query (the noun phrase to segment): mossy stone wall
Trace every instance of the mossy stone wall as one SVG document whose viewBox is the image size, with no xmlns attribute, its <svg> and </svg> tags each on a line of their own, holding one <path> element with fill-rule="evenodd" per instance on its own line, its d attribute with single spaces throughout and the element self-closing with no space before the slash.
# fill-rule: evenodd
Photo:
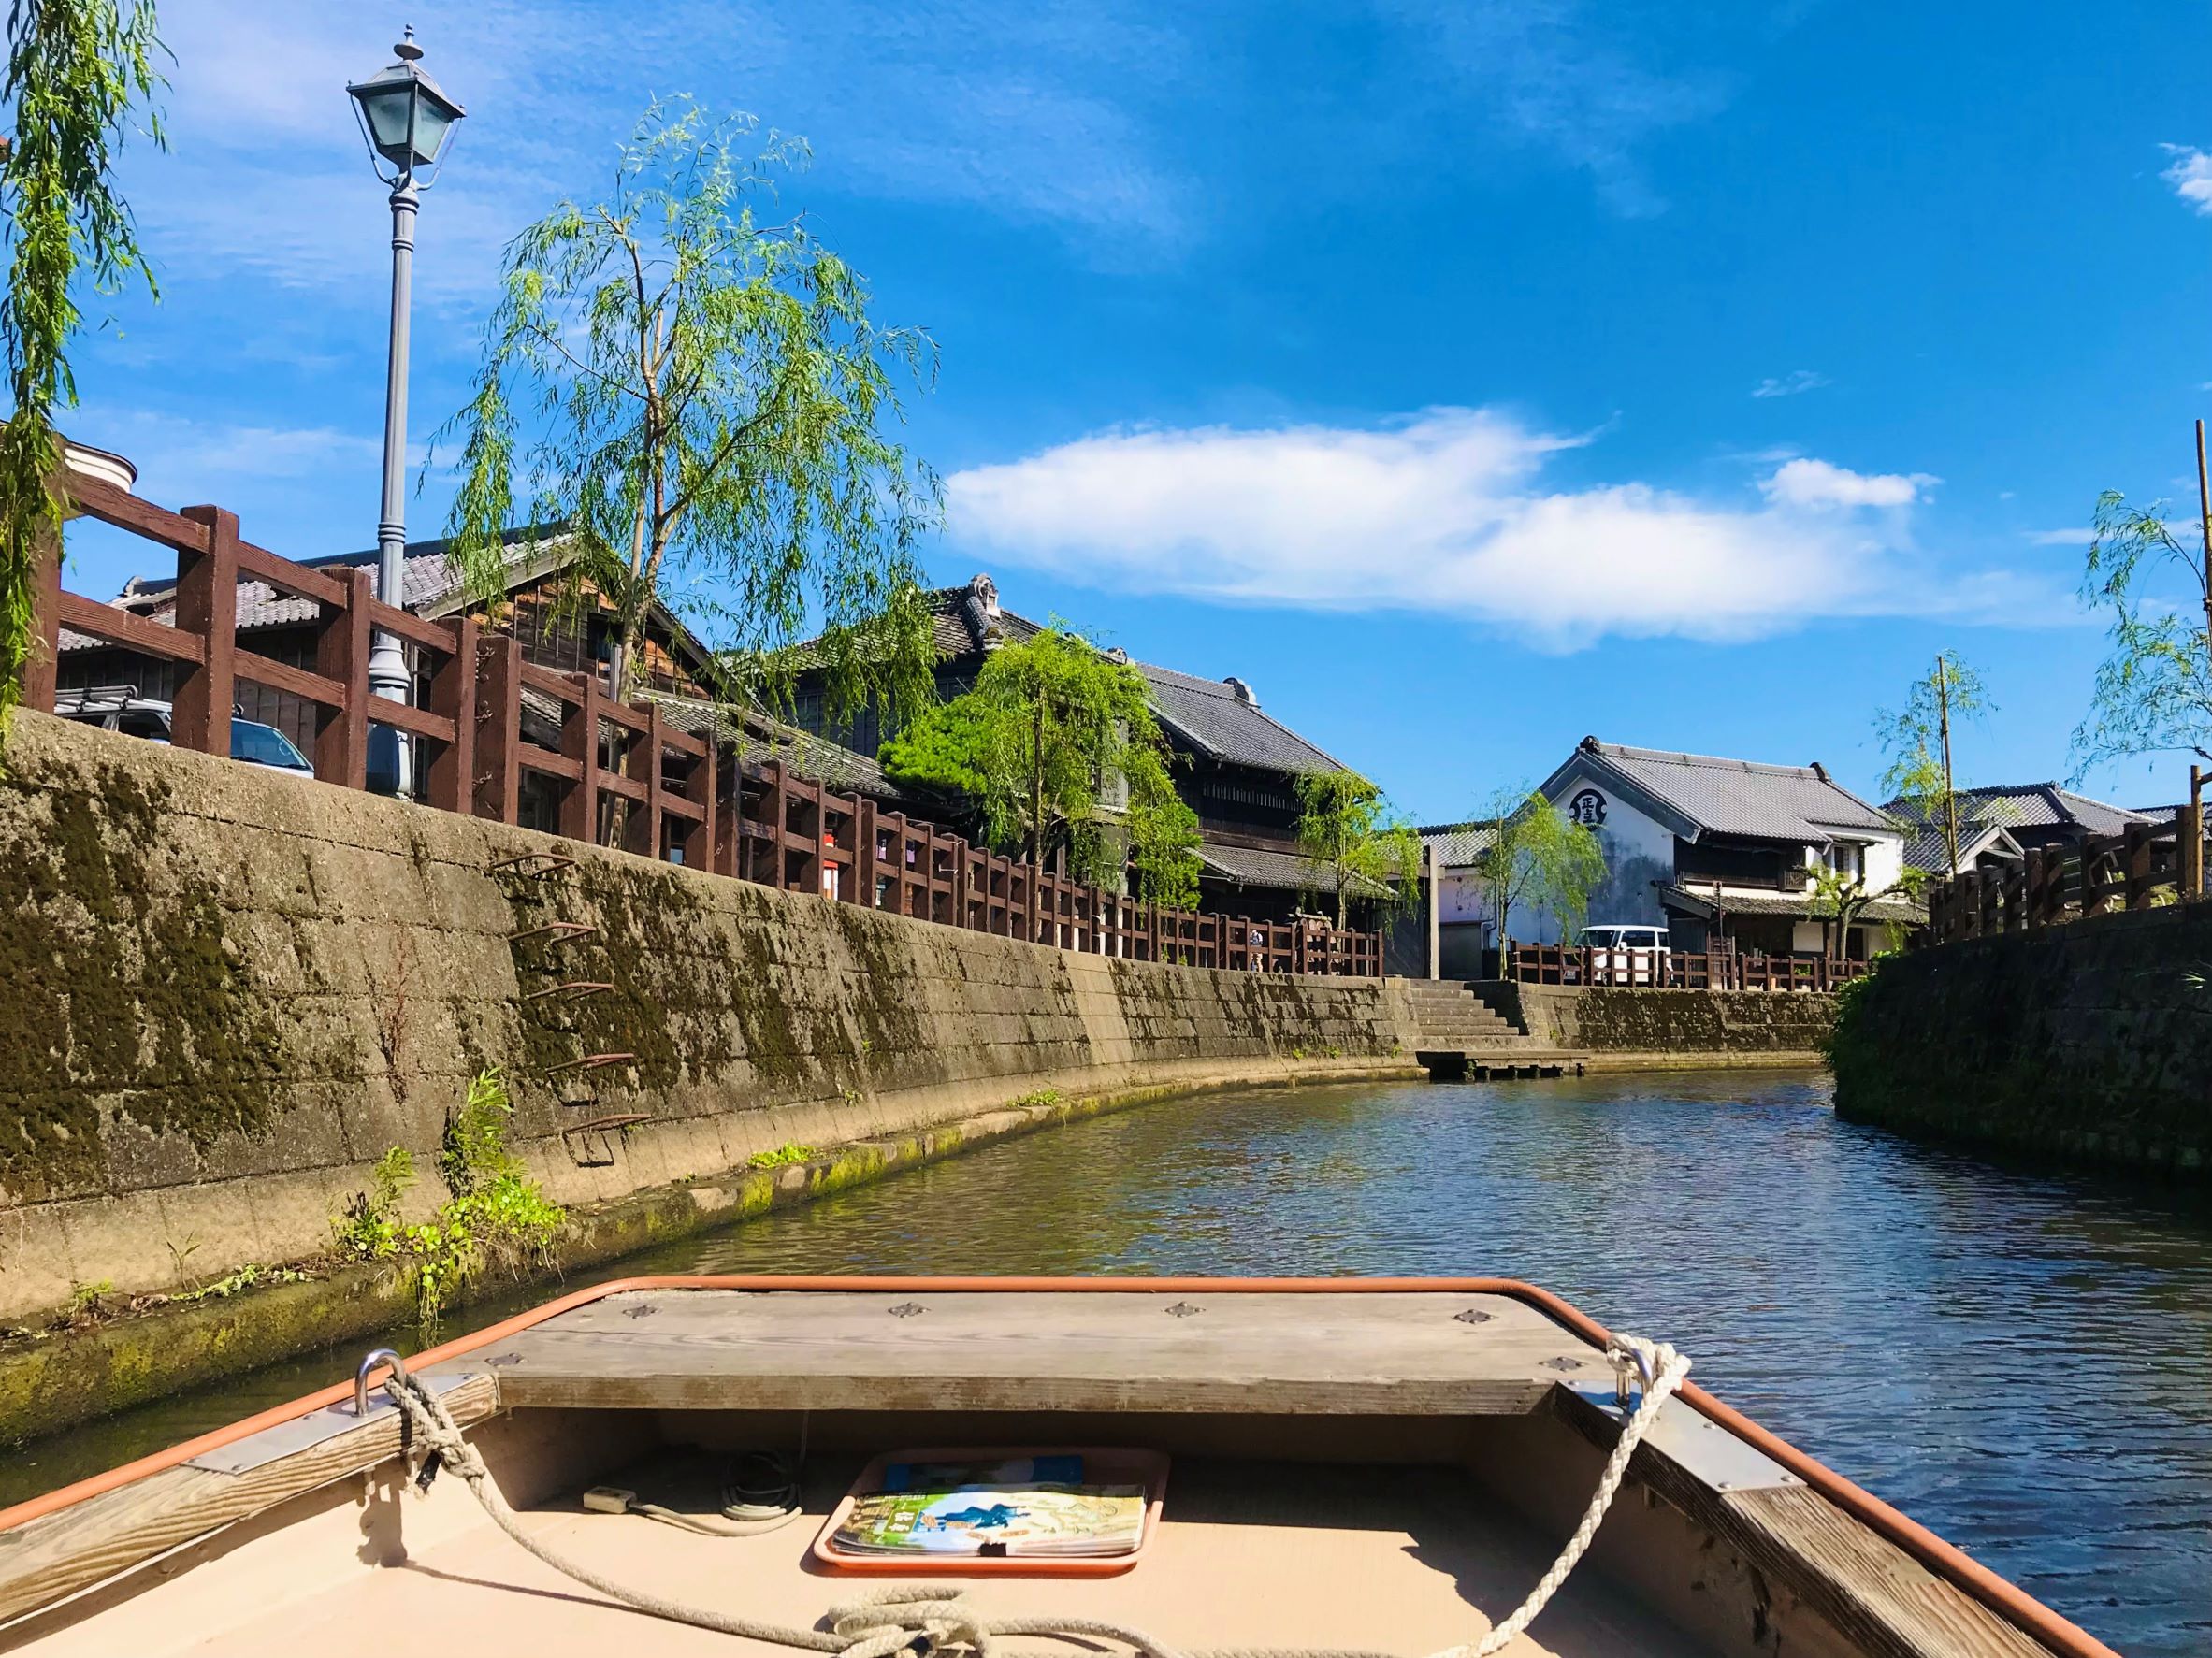
<svg viewBox="0 0 2212 1658">
<path fill-rule="evenodd" d="M 1400 992 L 1386 984 L 1208 972 L 1108 960 L 869 912 L 139 742 L 22 713 L 7 739 L 0 806 L 0 1320 L 64 1302 L 76 1286 L 108 1281 L 122 1292 L 162 1290 L 249 1262 L 278 1262 L 315 1252 L 371 1162 L 396 1143 L 427 1161 L 468 1078 L 486 1063 L 505 1067 L 517 1109 L 516 1138 L 556 1200 L 581 1204 L 730 1169 L 787 1142 L 822 1146 L 946 1122 L 1045 1087 L 1070 1092 L 1345 1069 L 1396 1054 L 1412 1028 Z"/>
<path fill-rule="evenodd" d="M 1959 943 L 1887 959 L 1869 982 L 1847 996 L 1831 1051 L 1838 1115 L 1919 1136 L 2200 1176 L 2212 1158 L 2212 905 L 2195 904 L 2097 917 L 2037 931 Z"/>
</svg>

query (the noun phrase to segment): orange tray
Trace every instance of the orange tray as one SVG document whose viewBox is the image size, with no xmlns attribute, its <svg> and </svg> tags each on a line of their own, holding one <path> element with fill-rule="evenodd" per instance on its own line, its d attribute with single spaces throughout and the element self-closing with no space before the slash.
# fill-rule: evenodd
<svg viewBox="0 0 2212 1658">
<path fill-rule="evenodd" d="M 1164 1453 L 1120 1448 L 1090 1447 L 930 1449 L 889 1451 L 872 1461 L 832 1511 L 812 1546 L 813 1557 L 829 1570 L 844 1574 L 917 1576 L 1004 1576 L 1084 1578 L 1113 1576 L 1132 1569 L 1156 1534 L 1163 1508 L 1169 1462 Z M 1136 1546 L 1125 1554 L 1088 1557 L 939 1555 L 897 1556 L 858 1555 L 838 1549 L 833 1540 L 860 1493 L 876 1491 L 887 1468 L 901 1462 L 988 1463 L 1051 1456 L 1077 1456 L 1083 1459 L 1086 1483 L 1141 1484 L 1145 1489 L 1145 1514 Z"/>
</svg>

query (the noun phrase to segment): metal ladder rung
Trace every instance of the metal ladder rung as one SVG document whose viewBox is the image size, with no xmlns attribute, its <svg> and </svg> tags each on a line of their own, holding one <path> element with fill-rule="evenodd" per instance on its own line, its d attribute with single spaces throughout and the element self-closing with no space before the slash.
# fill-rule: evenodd
<svg viewBox="0 0 2212 1658">
<path fill-rule="evenodd" d="M 635 1053 L 614 1052 L 589 1055 L 548 1068 L 544 1074 L 548 1076 L 570 1071 L 590 1070 L 635 1060 Z"/>
<path fill-rule="evenodd" d="M 507 942 L 513 943 L 542 935 L 557 935 L 564 943 L 590 934 L 596 934 L 599 930 L 595 925 L 556 921 L 509 934 Z"/>
<path fill-rule="evenodd" d="M 525 1002 L 557 997 L 565 1000 L 578 1000 L 595 993 L 611 990 L 616 987 L 611 982 L 588 981 L 569 981 L 526 994 L 523 998 Z"/>
</svg>

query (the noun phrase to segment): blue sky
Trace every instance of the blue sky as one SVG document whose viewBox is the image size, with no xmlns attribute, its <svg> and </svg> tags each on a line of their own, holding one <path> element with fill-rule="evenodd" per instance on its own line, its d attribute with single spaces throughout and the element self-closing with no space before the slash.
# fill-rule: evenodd
<svg viewBox="0 0 2212 1658">
<path fill-rule="evenodd" d="M 381 65 L 404 21 L 470 115 L 422 216 L 412 431 L 418 443 L 461 401 L 504 238 L 567 192 L 590 193 L 647 98 L 680 92 L 810 138 L 817 160 L 785 197 L 873 281 L 881 319 L 927 326 L 943 350 L 937 388 L 912 409 L 913 443 L 948 480 L 948 523 L 928 563 L 947 583 L 989 569 L 1012 609 L 1075 621 L 1150 661 L 1253 683 L 1267 709 L 1382 784 L 1422 821 L 1469 815 L 1500 786 L 1541 777 L 1581 737 L 1829 766 L 1865 791 L 1882 770 L 1872 720 L 1943 647 L 1984 667 L 2000 712 L 1959 745 L 1970 781 L 2061 777 L 2104 641 L 2072 598 L 2097 492 L 2195 502 L 2190 419 L 2211 409 L 2212 111 L 2173 93 L 2175 65 L 2212 57 L 2212 15 L 2142 5 L 2054 7 L 1380 0 L 1337 6 L 533 4 L 497 0 L 398 8 L 167 0 L 169 153 L 133 151 L 124 176 L 166 290 L 82 345 L 78 435 L 137 459 L 150 498 L 233 506 L 252 540 L 302 557 L 372 541 L 382 412 L 386 221 L 341 86 Z M 2132 804 L 2186 791 L 2185 759 L 2094 771 L 2090 789 Z M 105 596 L 142 560 L 92 536 L 72 546 L 72 586 Z M 441 526 L 446 482 L 434 472 L 410 508 L 412 534 Z"/>
</svg>

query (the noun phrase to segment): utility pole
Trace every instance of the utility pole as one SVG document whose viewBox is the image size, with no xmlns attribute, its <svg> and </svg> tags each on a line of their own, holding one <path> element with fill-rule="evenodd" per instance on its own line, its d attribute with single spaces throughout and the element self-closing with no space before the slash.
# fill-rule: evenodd
<svg viewBox="0 0 2212 1658">
<path fill-rule="evenodd" d="M 2203 896 L 2205 889 L 2204 786 L 2208 775 L 2201 765 L 2192 762 L 2190 770 L 2190 800 L 2186 821 L 2181 827 L 2182 843 L 2179 847 L 2182 893 L 2184 901 L 2193 901 Z"/>
<path fill-rule="evenodd" d="M 2205 559 L 2201 572 L 2207 629 L 2207 648 L 2212 651 L 2212 482 L 2207 481 L 2205 423 L 2199 419 L 2195 422 L 2200 488 L 2200 507 Z"/>
<path fill-rule="evenodd" d="M 1947 666 L 1945 656 L 1940 651 L 1936 659 L 1935 677 L 1939 701 L 1939 714 L 1944 780 L 1946 847 L 1950 876 L 1955 880 L 1959 873 L 1959 829 L 1956 796 L 1953 780 L 1950 720 L 1948 703 Z"/>
</svg>

